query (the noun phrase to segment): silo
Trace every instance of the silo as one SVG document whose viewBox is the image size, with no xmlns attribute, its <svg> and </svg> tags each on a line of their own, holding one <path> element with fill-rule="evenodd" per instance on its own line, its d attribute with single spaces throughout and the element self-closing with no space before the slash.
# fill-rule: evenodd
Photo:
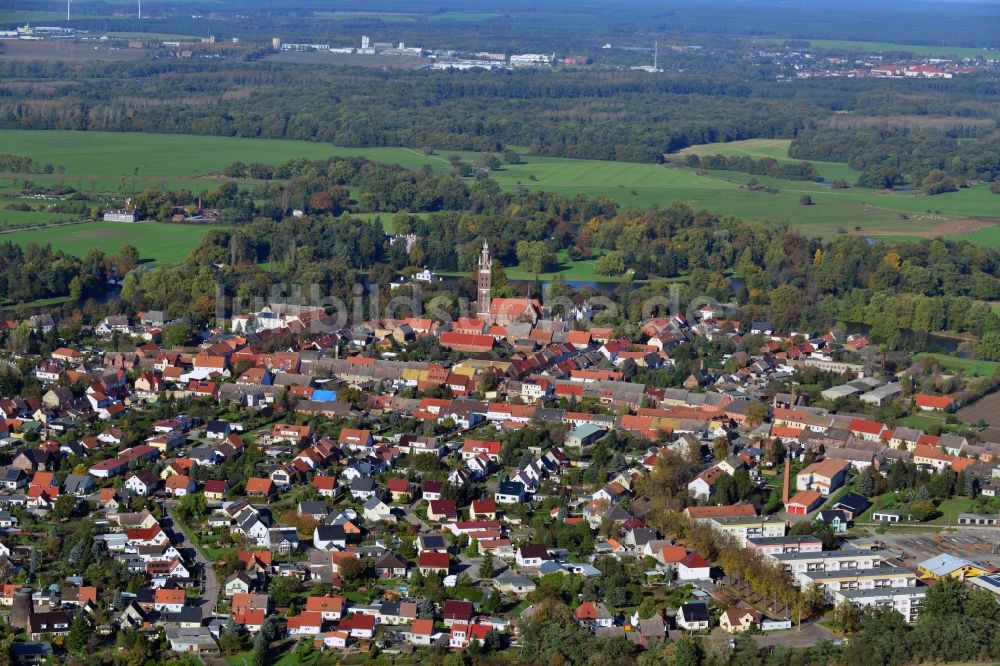
<svg viewBox="0 0 1000 666">
<path fill-rule="evenodd" d="M 272 37 L 272 47 L 274 51 L 281 51 L 282 42 L 279 37 Z"/>
</svg>

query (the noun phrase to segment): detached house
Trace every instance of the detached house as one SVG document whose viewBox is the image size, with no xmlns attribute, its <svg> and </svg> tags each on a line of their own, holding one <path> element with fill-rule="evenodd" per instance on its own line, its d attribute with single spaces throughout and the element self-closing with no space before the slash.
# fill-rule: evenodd
<svg viewBox="0 0 1000 666">
<path fill-rule="evenodd" d="M 493 499 L 498 504 L 520 504 L 524 503 L 525 497 L 525 487 L 523 483 L 514 481 L 507 481 L 499 483 Z"/>
<path fill-rule="evenodd" d="M 845 483 L 850 464 L 846 461 L 832 458 L 828 458 L 822 461 L 811 464 L 800 471 L 796 477 L 796 485 L 798 490 L 817 490 L 821 495 L 826 496 L 840 488 Z"/>
<path fill-rule="evenodd" d="M 515 560 L 519 567 L 524 567 L 537 568 L 550 559 L 548 549 L 543 545 L 537 544 L 521 545 L 517 551 L 515 556 Z"/>
</svg>

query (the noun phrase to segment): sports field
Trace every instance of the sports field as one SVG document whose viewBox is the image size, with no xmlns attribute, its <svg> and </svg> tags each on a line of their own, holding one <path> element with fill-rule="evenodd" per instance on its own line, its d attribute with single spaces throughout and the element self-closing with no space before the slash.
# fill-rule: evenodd
<svg viewBox="0 0 1000 666">
<path fill-rule="evenodd" d="M 130 244 L 138 248 L 141 260 L 159 263 L 171 264 L 183 261 L 189 251 L 195 247 L 208 232 L 219 227 L 204 225 L 192 225 L 157 223 L 141 223 L 135 224 L 104 222 L 88 222 L 65 226 L 0 234 L 0 242 L 9 241 L 20 245 L 36 244 L 40 246 L 50 245 L 55 249 L 81 257 L 91 248 L 98 248 L 109 254 L 117 252 L 123 244 Z"/>
</svg>

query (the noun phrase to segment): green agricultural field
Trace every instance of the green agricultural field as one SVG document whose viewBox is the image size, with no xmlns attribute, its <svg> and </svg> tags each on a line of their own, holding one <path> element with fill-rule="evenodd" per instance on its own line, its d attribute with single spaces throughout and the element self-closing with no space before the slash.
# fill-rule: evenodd
<svg viewBox="0 0 1000 666">
<path fill-rule="evenodd" d="M 977 376 L 992 376 L 998 367 L 1000 367 L 1000 363 L 988 361 L 963 358 L 944 354 L 932 353 L 921 353 L 916 355 L 916 358 L 925 357 L 933 357 L 947 370 L 954 372 L 960 372 L 968 375 Z"/>
<path fill-rule="evenodd" d="M 834 236 L 840 227 L 851 232 L 881 235 L 908 235 L 931 232 L 955 217 L 992 217 L 1000 215 L 1000 208 L 989 197 L 995 197 L 985 185 L 932 197 L 904 192 L 882 192 L 861 188 L 835 190 L 817 183 L 755 176 L 759 182 L 781 190 L 775 194 L 741 188 L 753 176 L 733 171 L 701 172 L 676 166 L 524 156 L 522 164 L 508 165 L 491 175 L 508 191 L 520 186 L 554 192 L 569 197 L 579 194 L 609 197 L 623 206 L 667 205 L 673 201 L 682 201 L 696 207 L 753 220 L 789 221 L 804 233 L 826 237 Z M 705 152 L 719 152 L 726 144 L 732 154 L 743 152 L 757 157 L 778 155 L 788 144 L 781 141 L 755 141 L 713 145 Z M 799 199 L 808 193 L 815 205 L 803 206 Z M 851 170 L 844 164 L 820 163 L 833 166 L 842 172 Z"/>
<path fill-rule="evenodd" d="M 786 139 L 753 139 L 741 141 L 713 143 L 689 147 L 679 152 L 678 155 L 695 154 L 701 156 L 707 155 L 746 156 L 756 159 L 767 157 L 775 159 L 781 163 L 788 163 L 804 161 L 788 157 L 788 152 L 791 141 Z M 813 164 L 825 179 L 832 180 L 840 178 L 850 183 L 856 182 L 859 172 L 843 163 L 808 160 Z"/>
<path fill-rule="evenodd" d="M 835 190 L 816 183 L 757 177 L 758 182 L 779 189 L 776 194 L 742 188 L 752 176 L 732 171 L 702 172 L 677 166 L 525 156 L 521 164 L 507 165 L 491 175 L 505 191 L 523 187 L 570 196 L 608 197 L 624 207 L 666 206 L 675 201 L 750 220 L 786 221 L 805 234 L 830 238 L 841 231 L 887 237 L 928 235 L 949 236 L 947 224 L 960 217 L 1000 217 L 999 198 L 982 185 L 932 197 L 904 192 L 887 193 L 860 188 Z M 205 189 L 219 185 L 221 170 L 232 161 L 279 163 L 297 157 L 361 156 L 414 169 L 429 165 L 441 174 L 450 170 L 447 151 L 432 155 L 405 148 L 343 148 L 311 142 L 176 135 L 0 130 L 0 140 L 5 150 L 64 168 L 65 174 L 18 176 L 39 182 L 62 183 L 85 192 L 119 194 L 147 187 Z M 697 150 L 782 158 L 788 141 L 768 140 L 713 144 Z M 986 245 L 1000 244 L 1000 231 L 983 230 L 969 239 Z M 820 163 L 828 178 L 849 170 L 845 164 Z M 472 153 L 461 153 L 470 162 L 478 165 L 482 156 Z M 0 178 L 0 188 L 12 188 L 14 177 Z M 808 193 L 815 205 L 803 206 L 799 199 Z M 970 231 L 969 225 L 956 229 L 955 235 Z"/>
<path fill-rule="evenodd" d="M 182 41 L 200 42 L 200 37 L 189 35 L 185 35 L 169 33 L 143 32 L 116 32 L 115 31 L 102 33 L 110 38 L 153 40 Z"/>
<path fill-rule="evenodd" d="M 42 163 L 51 163 L 65 168 L 65 181 L 70 184 L 82 178 L 86 184 L 88 178 L 127 177 L 138 180 L 192 178 L 215 176 L 227 165 L 235 161 L 260 161 L 276 165 L 296 157 L 320 159 L 336 156 L 364 156 L 374 161 L 399 164 L 416 170 L 425 164 L 440 167 L 448 164 L 444 157 L 426 156 L 419 151 L 400 148 L 341 148 L 326 144 L 300 141 L 181 135 L 126 133 L 17 130 L 0 130 L 0 144 L 7 153 L 30 156 Z M 31 175 L 31 179 L 44 180 L 41 176 Z"/>
<path fill-rule="evenodd" d="M 19 27 L 29 23 L 40 24 L 38 23 L 65 20 L 65 13 L 57 12 L 35 11 L 0 11 L 0 27 Z"/>
<path fill-rule="evenodd" d="M 0 209 L 0 230 L 16 227 L 24 227 L 48 224 L 54 222 L 63 222 L 80 219 L 79 215 L 60 213 L 55 213 L 40 211 L 13 211 Z M 0 242 L 6 239 L 2 236 L 0 236 Z"/>
<path fill-rule="evenodd" d="M 54 249 L 82 257 L 90 248 L 98 248 L 107 253 L 115 253 L 125 244 L 135 245 L 142 260 L 163 264 L 173 264 L 182 261 L 209 231 L 221 227 L 206 225 L 192 225 L 157 223 L 143 223 L 133 224 L 106 222 L 88 222 L 74 225 L 35 230 L 21 231 L 0 235 L 0 241 L 8 241 L 23 245 L 34 243 L 40 246 L 51 245 Z"/>
<path fill-rule="evenodd" d="M 807 39 L 813 48 L 833 49 L 849 51 L 870 53 L 891 52 L 907 52 L 923 56 L 952 56 L 972 59 L 990 57 L 997 58 L 997 51 L 967 47 L 902 44 L 881 42 L 817 39 Z M 766 44 L 783 44 L 787 39 L 756 39 L 755 42 Z"/>
<path fill-rule="evenodd" d="M 954 240 L 964 240 L 979 245 L 992 248 L 1000 248 L 1000 226 L 992 226 L 971 233 L 954 236 Z"/>
</svg>

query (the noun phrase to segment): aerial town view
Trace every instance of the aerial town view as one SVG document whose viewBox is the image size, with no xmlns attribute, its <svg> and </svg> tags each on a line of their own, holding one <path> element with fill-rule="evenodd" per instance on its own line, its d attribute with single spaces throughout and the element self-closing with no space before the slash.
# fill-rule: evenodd
<svg viewBox="0 0 1000 666">
<path fill-rule="evenodd" d="M 973 666 L 1000 663 L 1000 0 L 799 0 L 337 0 L 5 0 L 0 3 L 0 665 L 187 666 L 383 665 L 388 666 Z"/>
</svg>

